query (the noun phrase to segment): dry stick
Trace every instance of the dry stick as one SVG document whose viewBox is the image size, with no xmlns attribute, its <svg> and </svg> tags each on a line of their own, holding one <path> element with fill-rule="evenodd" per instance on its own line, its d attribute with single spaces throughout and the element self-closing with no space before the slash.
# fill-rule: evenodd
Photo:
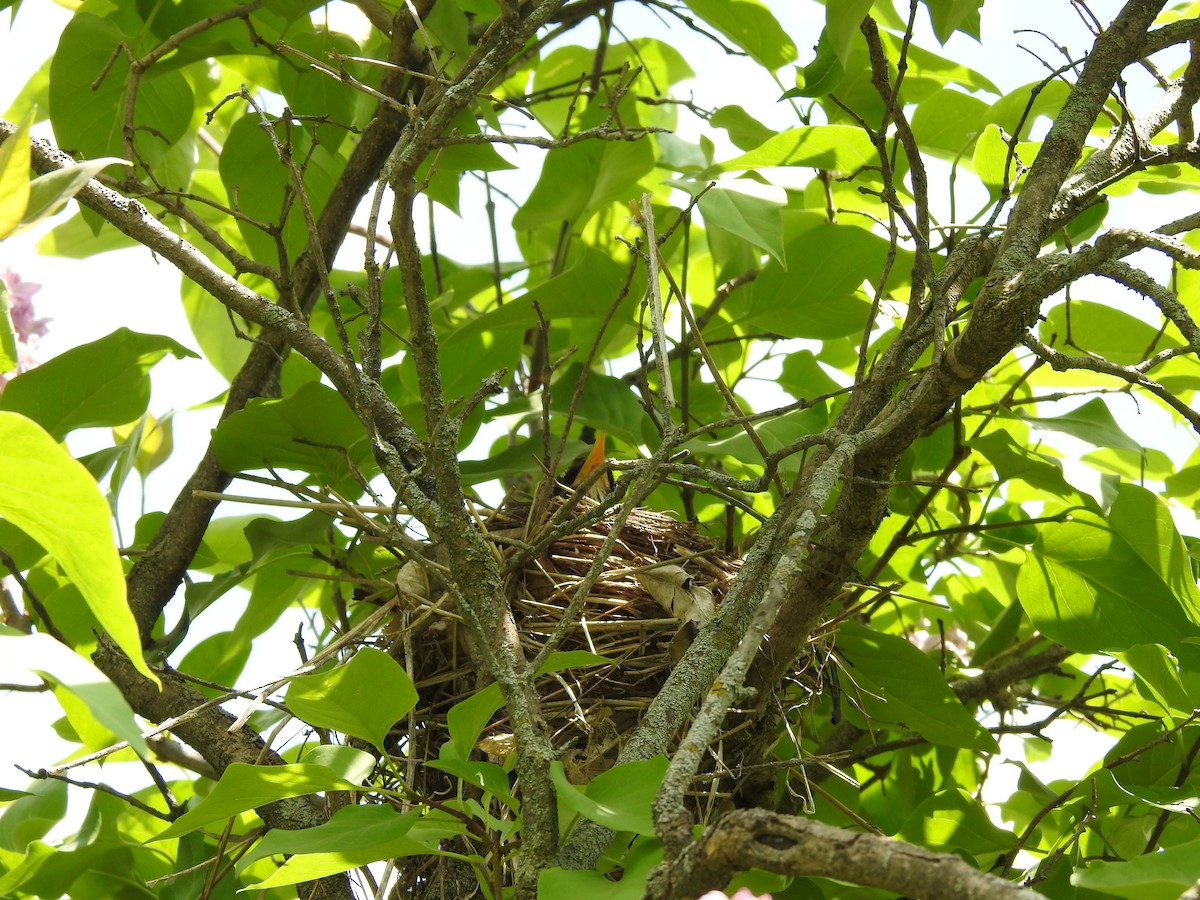
<svg viewBox="0 0 1200 900">
<path fill-rule="evenodd" d="M 747 417 L 739 402 L 726 383 L 710 351 L 687 301 L 661 253 L 658 245 L 651 240 L 649 253 L 658 263 L 651 263 L 665 276 L 672 295 L 676 298 L 687 321 L 689 329 L 722 397 L 735 416 L 741 419 L 741 425 L 764 460 L 767 461 L 771 454 Z M 634 207 L 635 216 L 649 237 L 653 239 L 653 225 L 647 229 L 641 212 Z M 781 496 L 786 492 L 781 478 L 776 474 L 775 485 Z M 664 383 L 670 384 L 669 374 Z M 666 356 L 664 352 L 663 358 L 665 367 Z"/>
<path fill-rule="evenodd" d="M 675 404 L 672 380 L 668 364 L 668 355 L 666 343 L 664 310 L 659 279 L 659 257 L 657 240 L 655 234 L 650 193 L 645 193 L 642 198 L 638 223 L 644 231 L 647 240 L 648 292 L 650 301 L 652 334 L 659 377 L 664 431 L 671 429 Z"/>
</svg>

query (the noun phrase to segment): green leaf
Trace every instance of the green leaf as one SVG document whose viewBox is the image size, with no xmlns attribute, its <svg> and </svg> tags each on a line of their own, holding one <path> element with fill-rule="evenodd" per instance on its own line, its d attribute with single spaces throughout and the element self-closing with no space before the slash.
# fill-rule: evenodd
<svg viewBox="0 0 1200 900">
<path fill-rule="evenodd" d="M 895 837 L 939 852 L 958 853 L 965 852 L 975 857 L 1008 852 L 1016 843 L 1016 837 L 1012 832 L 994 825 L 983 806 L 967 792 L 959 788 L 938 792 L 923 801 L 911 814 Z"/>
<path fill-rule="evenodd" d="M 50 116 L 58 146 L 89 157 L 124 156 L 124 109 L 129 64 L 125 54 L 112 55 L 118 45 L 133 45 L 135 54 L 142 47 L 110 20 L 81 10 L 65 26 L 51 63 L 49 92 Z M 143 160 L 152 167 L 164 158 L 171 145 L 185 135 L 194 107 L 194 97 L 184 73 L 166 66 L 154 66 L 139 82 L 134 118 L 135 146 Z M 142 23 L 127 21 L 135 30 Z"/>
<path fill-rule="evenodd" d="M 67 785 L 62 781 L 48 779 L 35 781 L 30 787 L 26 795 L 15 800 L 0 812 L 0 848 L 17 853 L 25 853 L 31 843 L 37 841 L 62 821 L 67 809 Z"/>
<path fill-rule="evenodd" d="M 918 732 L 931 743 L 984 752 L 998 752 L 996 741 L 962 704 L 950 689 L 936 663 L 906 639 L 867 628 L 848 620 L 838 627 L 837 645 L 850 663 L 851 680 L 858 686 L 857 698 L 873 725 L 890 724 L 902 730 Z"/>
<path fill-rule="evenodd" d="M 662 846 L 657 840 L 645 840 L 635 843 L 622 859 L 622 869 L 620 881 L 613 881 L 610 873 L 606 874 L 595 870 L 585 870 L 550 868 L 541 871 L 538 880 L 538 896 L 542 898 L 561 898 L 578 897 L 590 900 L 639 900 L 644 895 L 647 880 L 652 870 L 662 861 Z"/>
<path fill-rule="evenodd" d="M 921 102 L 913 113 L 911 124 L 912 130 L 921 148 L 943 158 L 953 160 L 958 158 L 978 136 L 988 107 L 986 103 L 961 91 L 950 88 L 943 88 Z"/>
<path fill-rule="evenodd" d="M 763 144 L 776 133 L 748 114 L 741 106 L 729 105 L 715 109 L 710 119 L 710 124 L 727 132 L 729 139 L 735 146 L 744 151 L 750 150 Z"/>
<path fill-rule="evenodd" d="M 644 139 L 636 141 L 586 141 L 548 151 L 539 179 L 526 201 L 512 218 L 512 227 L 518 230 L 532 230 L 546 224 L 567 221 L 582 225 L 592 213 L 613 202 L 632 199 L 640 193 L 639 180 L 654 169 L 654 153 L 649 142 Z"/>
<path fill-rule="evenodd" d="M 575 409 L 577 422 L 591 425 L 633 446 L 641 443 L 641 428 L 645 418 L 645 411 L 629 385 L 621 379 L 599 372 L 588 372 L 586 380 L 586 387 Z M 576 389 L 583 376 L 582 365 L 570 364 L 554 381 L 551 388 L 551 411 L 564 414 L 571 407 Z"/>
<path fill-rule="evenodd" d="M 838 60 L 844 65 L 848 60 L 851 46 L 860 34 L 860 25 L 874 4 L 874 0 L 842 0 L 842 2 L 826 3 L 826 23 L 821 39 L 827 39 L 830 47 Z"/>
<path fill-rule="evenodd" d="M 310 725 L 328 728 L 369 741 L 383 752 L 388 731 L 417 703 L 418 695 L 407 673 L 391 656 L 377 649 L 367 647 L 361 649 L 346 663 L 330 670 L 294 678 L 287 692 L 286 701 L 293 713 Z"/>
<path fill-rule="evenodd" d="M 936 35 L 941 44 L 946 44 L 956 31 L 961 31 L 979 41 L 980 35 L 980 9 L 984 0 L 924 0 Z"/>
<path fill-rule="evenodd" d="M 286 214 L 283 230 L 284 245 L 293 260 L 308 245 L 309 236 L 299 202 L 285 205 L 285 198 L 294 195 L 290 177 L 257 112 L 252 111 L 235 122 L 230 129 L 219 158 L 219 173 L 231 205 L 257 222 L 279 224 Z M 324 145 L 312 146 L 312 139 L 304 129 L 290 128 L 277 120 L 271 120 L 275 140 L 287 149 L 288 141 L 293 159 L 304 161 L 302 183 L 314 216 L 318 216 L 332 191 L 336 176 L 345 163 Z M 277 261 L 279 256 L 275 240 L 266 232 L 240 217 L 237 224 L 243 238 L 254 257 L 264 261 Z"/>
<path fill-rule="evenodd" d="M 322 856 L 320 860 L 310 859 L 304 868 L 312 871 L 313 865 L 324 869 L 323 874 L 333 874 L 383 859 L 427 853 L 436 848 L 407 836 L 421 816 L 420 809 L 398 814 L 390 805 L 348 805 L 337 811 L 329 821 L 315 827 L 299 830 L 273 829 L 240 860 L 238 869 L 244 869 L 256 860 L 274 856 Z M 280 880 L 293 873 L 294 869 L 281 869 L 268 880 L 275 886 L 297 882 Z M 340 868 L 331 868 L 336 860 L 343 864 Z M 262 882 L 253 886 L 260 889 L 266 885 Z"/>
<path fill-rule="evenodd" d="M 37 422 L 58 440 L 77 428 L 125 425 L 147 412 L 151 386 L 147 371 L 169 354 L 177 358 L 196 357 L 194 353 L 167 336 L 144 334 L 121 328 L 98 340 L 72 349 L 27 372 L 7 386 L 0 398 L 0 408 L 21 413 Z"/>
<path fill-rule="evenodd" d="M 112 517 L 107 503 L 89 472 L 36 423 L 17 413 L 0 411 L 0 516 L 25 532 L 54 558 L 83 597 L 94 617 L 143 675 L 158 684 L 158 678 L 149 669 L 143 657 L 137 626 L 127 603 L 123 568 L 112 535 Z M 3 397 L 7 401 L 9 390 L 22 379 L 15 380 Z"/>
<path fill-rule="evenodd" d="M 798 58 L 796 46 L 767 7 L 756 0 L 687 0 L 687 4 L 697 16 L 747 52 L 755 61 L 773 72 Z"/>
<path fill-rule="evenodd" d="M 1015 158 L 1009 163 L 1009 147 L 1000 128 L 993 124 L 987 124 L 976 142 L 972 158 L 972 167 L 982 183 L 988 188 L 993 197 L 998 195 L 1000 191 L 1016 174 Z"/>
<path fill-rule="evenodd" d="M 148 758 L 149 752 L 130 706 L 116 686 L 87 659 L 47 635 L 41 634 L 24 635 L 0 634 L 0 655 L 7 665 L 39 674 L 74 695 L 98 722 L 119 739 L 126 741 L 141 756 Z"/>
<path fill-rule="evenodd" d="M 1172 593 L 1192 623 L 1200 624 L 1200 589 L 1197 585 L 1187 547 L 1175 526 L 1173 517 L 1167 507 L 1153 492 L 1134 484 L 1121 483 L 1108 515 L 1109 525 L 1134 551 Z"/>
<path fill-rule="evenodd" d="M 1017 583 L 1018 597 L 1035 626 L 1046 636 L 1082 653 L 1127 649 L 1135 645 L 1157 643 L 1167 648 L 1186 666 L 1200 665 L 1200 628 L 1189 618 L 1169 579 L 1141 558 L 1138 551 L 1149 552 L 1145 546 L 1135 549 L 1126 538 L 1095 513 L 1077 511 L 1070 522 L 1043 526 L 1019 573 Z"/>
<path fill-rule="evenodd" d="M 30 194 L 30 168 L 29 117 L 25 118 L 11 136 L 0 145 L 0 241 L 12 234 L 24 218 Z"/>
<path fill-rule="evenodd" d="M 493 683 L 453 706 L 447 713 L 447 727 L 452 738 L 440 747 L 439 755 L 442 760 L 467 758 L 474 748 L 479 736 L 494 714 L 504 703 L 498 684 Z M 559 651 L 551 654 L 538 671 L 538 676 L 571 668 L 610 664 L 613 660 L 585 651 Z"/>
<path fill-rule="evenodd" d="M 156 841 L 176 838 L 202 827 L 285 798 L 328 791 L 354 791 L 361 787 L 360 783 L 346 780 L 324 766 L 301 763 L 277 766 L 269 766 L 232 763 L 227 768 L 211 793 L 164 830 L 149 840 Z"/>
<path fill-rule="evenodd" d="M 1093 354 L 1121 365 L 1137 365 L 1149 352 L 1181 346 L 1180 340 L 1170 331 L 1160 333 L 1157 328 L 1126 312 L 1094 301 L 1073 299 L 1068 303 L 1061 303 L 1051 308 L 1038 327 L 1039 338 L 1044 342 L 1069 354 L 1078 355 L 1080 351 Z"/>
<path fill-rule="evenodd" d="M 889 249 L 885 240 L 858 226 L 821 223 L 804 231 L 786 245 L 786 258 L 792 263 L 787 270 L 776 260 L 769 261 L 753 285 L 745 318 L 750 323 L 788 337 L 831 339 L 859 333 L 866 327 L 871 305 L 860 296 L 863 284 L 879 277 Z"/>
<path fill-rule="evenodd" d="M 669 764 L 665 756 L 660 755 L 649 760 L 630 762 L 615 767 L 597 776 L 583 790 L 567 781 L 562 762 L 556 761 L 551 764 L 551 778 L 557 791 L 560 802 L 589 819 L 617 831 L 627 831 L 645 835 L 654 835 L 654 829 L 651 807 Z"/>
<path fill-rule="evenodd" d="M 219 461 L 226 471 L 235 472 L 260 468 L 265 465 L 295 469 L 318 475 L 340 484 L 351 479 L 346 466 L 347 459 L 358 467 L 370 469 L 372 459 L 370 445 L 361 423 L 336 391 L 318 382 L 309 382 L 302 385 L 292 394 L 279 400 L 252 400 L 245 408 L 222 421 L 214 433 L 213 447 Z"/>
<path fill-rule="evenodd" d="M 502 801 L 515 812 L 519 812 L 519 803 L 513 794 L 508 775 L 500 766 L 489 762 L 473 761 L 447 758 L 426 763 L 429 767 L 446 772 L 466 783 L 473 785 Z"/>
<path fill-rule="evenodd" d="M 19 350 L 17 344 L 17 337 L 11 316 L 11 300 L 6 284 L 0 278 L 0 374 L 11 372 L 17 369 L 19 365 Z"/>
<path fill-rule="evenodd" d="M 1165 709 L 1186 713 L 1197 707 L 1197 698 L 1193 698 L 1184 685 L 1176 662 L 1172 660 L 1166 648 L 1156 644 L 1139 644 L 1131 647 L 1123 653 L 1113 654 L 1137 674 L 1139 692 Z"/>
<path fill-rule="evenodd" d="M 1116 896 L 1126 900 L 1174 900 L 1196 881 L 1196 874 L 1200 869 L 1200 841 L 1193 841 L 1121 862 L 1093 862 L 1072 876 L 1071 883 L 1076 887 Z"/>
<path fill-rule="evenodd" d="M 972 439 L 970 443 L 972 449 L 982 454 L 995 469 L 999 480 L 1003 482 L 1019 480 L 1039 490 L 1060 498 L 1076 500 L 1082 495 L 1064 479 L 1061 461 L 1045 456 L 1016 442 L 1006 430 L 998 429 L 987 434 Z"/>
<path fill-rule="evenodd" d="M 749 241 L 752 245 L 766 251 L 786 270 L 783 221 L 779 205 L 766 200 L 735 191 L 713 188 L 701 197 L 699 206 L 707 225 L 721 228 Z"/>
<path fill-rule="evenodd" d="M 111 165 L 129 164 L 124 160 L 112 156 L 72 164 L 34 179 L 30 185 L 29 202 L 22 223 L 26 226 L 34 224 L 56 213 L 69 199 L 73 197 L 94 177 L 105 168 Z"/>
<path fill-rule="evenodd" d="M 801 166 L 852 173 L 876 160 L 875 149 L 861 128 L 843 125 L 819 125 L 799 127 L 778 133 L 756 148 L 730 160 L 716 165 L 712 171 L 738 171 L 780 166 Z"/>
<path fill-rule="evenodd" d="M 1111 447 L 1139 453 L 1143 449 L 1142 444 L 1130 436 L 1118 425 L 1105 401 L 1098 397 L 1090 400 L 1071 412 L 1058 416 L 1036 416 L 1018 412 L 1018 416 L 1036 428 L 1061 432 L 1100 447 Z"/>
</svg>

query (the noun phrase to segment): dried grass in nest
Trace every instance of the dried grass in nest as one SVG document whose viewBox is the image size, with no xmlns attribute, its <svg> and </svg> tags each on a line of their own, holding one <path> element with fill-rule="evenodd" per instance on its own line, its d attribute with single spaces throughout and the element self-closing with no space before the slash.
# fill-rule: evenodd
<svg viewBox="0 0 1200 900">
<path fill-rule="evenodd" d="M 536 688 L 556 747 L 562 749 L 569 779 L 585 782 L 613 765 L 624 737 L 631 733 L 694 633 L 695 625 L 681 622 L 642 585 L 666 573 L 687 573 L 687 590 L 710 591 L 714 602 L 720 604 L 739 565 L 691 526 L 649 509 L 633 509 L 604 562 L 602 574 L 588 593 L 577 619 L 569 628 L 558 651 L 586 651 L 609 659 L 611 663 L 572 668 L 539 677 Z M 445 716 L 451 707 L 480 690 L 477 667 L 471 662 L 456 614 L 435 597 L 412 605 L 405 616 L 411 624 L 441 602 L 429 625 L 409 634 L 414 679 L 421 701 L 413 716 L 414 730 L 399 722 L 397 736 L 418 761 L 437 758 L 438 748 L 448 737 Z M 612 515 L 562 537 L 532 559 L 507 583 L 518 635 L 528 658 L 532 658 L 555 629 L 615 523 Z M 522 537 L 527 529 L 528 507 L 508 507 L 481 517 L 482 527 L 497 537 L 504 556 L 517 552 L 502 537 Z M 505 756 L 509 729 L 502 713 L 493 720 L 478 746 L 494 759 Z M 413 787 L 437 792 L 444 776 L 428 769 Z"/>
</svg>

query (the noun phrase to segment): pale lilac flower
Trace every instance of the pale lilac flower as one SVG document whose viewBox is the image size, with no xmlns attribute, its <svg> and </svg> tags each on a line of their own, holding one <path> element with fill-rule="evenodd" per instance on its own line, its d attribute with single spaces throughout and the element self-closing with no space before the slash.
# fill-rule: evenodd
<svg viewBox="0 0 1200 900">
<path fill-rule="evenodd" d="M 713 890 L 701 895 L 697 900 L 773 900 L 770 894 L 757 895 L 753 893 L 746 887 L 742 887 L 732 895 L 728 895 L 722 891 Z"/>
<path fill-rule="evenodd" d="M 23 281 L 18 274 L 7 268 L 3 277 L 4 282 L 9 294 L 10 314 L 18 340 L 28 342 L 31 336 L 44 336 L 47 332 L 48 318 L 36 318 L 32 298 L 41 288 L 40 284 Z"/>
</svg>

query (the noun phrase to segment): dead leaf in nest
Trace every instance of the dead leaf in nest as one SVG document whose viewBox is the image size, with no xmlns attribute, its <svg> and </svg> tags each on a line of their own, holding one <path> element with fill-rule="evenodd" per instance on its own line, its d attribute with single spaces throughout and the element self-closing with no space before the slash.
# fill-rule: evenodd
<svg viewBox="0 0 1200 900">
<path fill-rule="evenodd" d="M 712 590 L 700 584 L 679 565 L 666 565 L 635 574 L 637 582 L 661 606 L 681 623 L 693 623 L 702 628 L 715 614 L 715 605 Z"/>
<path fill-rule="evenodd" d="M 399 593 L 407 599 L 413 599 L 427 602 L 429 598 L 429 582 L 427 573 L 421 565 L 413 560 L 409 560 L 400 569 L 395 578 L 395 584 Z"/>
</svg>

